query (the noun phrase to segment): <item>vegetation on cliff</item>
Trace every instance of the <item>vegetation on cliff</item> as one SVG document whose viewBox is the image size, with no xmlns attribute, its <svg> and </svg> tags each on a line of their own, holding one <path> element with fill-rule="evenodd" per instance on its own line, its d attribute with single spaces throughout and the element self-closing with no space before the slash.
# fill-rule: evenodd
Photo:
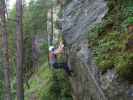
<svg viewBox="0 0 133 100">
<path fill-rule="evenodd" d="M 132 27 L 133 23 L 133 1 L 131 0 L 108 0 L 108 8 L 109 6 L 108 12 L 101 23 L 97 24 L 92 30 L 88 32 L 89 42 L 89 46 L 93 49 L 93 53 L 95 61 L 97 65 L 101 70 L 102 72 L 106 72 L 109 69 L 114 68 L 117 72 L 121 78 L 126 78 L 124 79 L 132 80 L 133 78 L 133 36 L 133 31 Z"/>
</svg>

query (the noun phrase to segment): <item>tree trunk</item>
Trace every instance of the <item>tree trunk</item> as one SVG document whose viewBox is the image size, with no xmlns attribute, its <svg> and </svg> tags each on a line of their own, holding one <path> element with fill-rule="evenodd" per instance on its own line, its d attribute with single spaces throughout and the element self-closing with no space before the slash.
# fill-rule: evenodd
<svg viewBox="0 0 133 100">
<path fill-rule="evenodd" d="M 16 85 L 17 89 L 16 90 L 17 100 L 24 100 L 24 93 L 23 78 L 23 38 L 22 23 L 22 14 L 23 16 L 22 11 L 22 0 L 16 0 L 16 45 L 17 49 L 16 54 L 17 52 L 16 61 L 16 65 L 17 63 L 16 70 Z"/>
<path fill-rule="evenodd" d="M 1 14 L 0 12 L 1 21 L 1 25 L 2 35 L 2 39 L 3 53 L 3 58 L 4 72 L 4 100 L 11 100 L 11 87 L 10 84 L 11 86 L 10 81 L 10 67 L 9 62 L 8 47 L 8 35 L 7 31 L 6 18 L 6 14 L 5 16 L 6 11 L 6 7 L 5 0 L 2 0 L 0 3 L 1 3 L 0 8 Z"/>
<path fill-rule="evenodd" d="M 50 45 L 53 45 L 53 35 L 54 29 L 53 22 L 54 24 L 53 19 L 53 6 L 52 4 L 51 11 L 51 32 L 50 36 L 51 40 L 50 41 Z"/>
</svg>

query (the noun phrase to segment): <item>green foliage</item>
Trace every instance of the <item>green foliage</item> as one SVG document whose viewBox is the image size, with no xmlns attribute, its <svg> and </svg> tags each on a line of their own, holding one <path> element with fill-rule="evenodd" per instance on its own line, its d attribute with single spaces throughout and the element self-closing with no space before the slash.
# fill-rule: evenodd
<svg viewBox="0 0 133 100">
<path fill-rule="evenodd" d="M 37 97 L 38 100 L 72 100 L 71 91 L 70 82 L 69 84 L 68 77 L 64 71 L 65 70 L 60 69 L 58 70 L 52 69 L 48 67 L 48 63 L 44 63 L 40 68 L 37 73 L 35 73 L 29 81 L 30 87 L 31 88 L 26 88 L 26 100 L 30 100 L 29 99 L 31 96 L 33 92 L 35 92 L 34 97 Z"/>
<path fill-rule="evenodd" d="M 133 15 L 133 8 L 132 3 L 133 5 L 133 0 L 107 0 L 108 2 L 108 8 L 109 6 L 108 12 L 105 17 L 104 20 L 107 20 L 107 22 L 111 22 L 113 25 L 113 29 L 117 30 L 119 32 L 127 32 L 126 27 L 123 27 L 122 23 L 124 23 L 122 22 L 128 18 L 128 17 L 132 17 Z"/>
<path fill-rule="evenodd" d="M 68 82 L 68 78 L 66 77 L 69 77 L 65 74 L 64 70 L 53 70 L 52 75 L 52 76 L 49 81 L 47 87 L 46 91 L 45 89 L 43 96 L 42 94 L 42 99 L 40 100 L 46 100 L 44 99 L 53 100 L 72 100 L 71 92 L 70 83 Z"/>
<path fill-rule="evenodd" d="M 24 22 L 24 31 L 25 35 L 30 34 L 30 35 L 41 34 L 45 32 L 46 32 L 47 25 L 46 27 L 47 21 L 47 13 L 48 7 L 47 9 L 46 1 L 42 0 L 39 0 L 35 1 L 31 1 L 28 7 L 27 5 L 24 10 L 25 10 L 24 15 L 23 24 Z"/>
<path fill-rule="evenodd" d="M 94 30 L 89 31 L 88 40 L 89 38 L 90 45 L 95 45 L 97 40 L 98 40 L 99 35 L 101 38 L 104 34 L 104 30 L 105 32 L 103 24 L 99 23 L 101 24 L 97 24 L 93 29 L 96 29 Z"/>
<path fill-rule="evenodd" d="M 133 52 L 128 50 L 127 43 L 128 45 L 129 40 L 133 40 L 132 35 L 128 34 L 127 28 L 127 24 L 128 25 L 133 23 L 133 17 L 132 19 L 133 12 L 132 14 L 133 10 L 131 4 L 132 0 L 127 1 L 123 0 L 117 0 L 119 1 L 113 0 L 109 0 L 108 3 L 109 9 L 108 13 L 103 20 L 103 22 L 99 24 L 98 24 L 90 31 L 89 32 L 88 36 L 89 40 L 89 44 L 93 51 L 94 59 L 99 68 L 102 72 L 106 72 L 108 69 L 115 68 L 115 69 L 121 78 L 125 78 L 129 80 L 133 80 L 132 76 L 133 74 Z"/>
<path fill-rule="evenodd" d="M 3 88 L 4 90 L 3 85 L 3 80 L 0 79 L 0 100 L 3 100 L 3 94 L 4 96 L 3 92 Z"/>
<path fill-rule="evenodd" d="M 2 53 L 1 55 L 2 51 L 0 48 L 0 100 L 3 100 L 3 88 L 4 90 L 3 85 L 3 79 L 4 81 L 3 76 L 3 72 L 2 59 Z"/>
<path fill-rule="evenodd" d="M 133 17 L 128 17 L 127 22 L 129 24 L 133 24 Z"/>
<path fill-rule="evenodd" d="M 106 70 L 111 68 L 114 67 L 113 60 L 113 56 L 114 50 L 115 52 L 118 48 L 119 50 L 118 45 L 118 41 L 117 34 L 115 33 L 110 33 L 106 34 L 103 38 L 97 38 L 97 42 L 96 44 L 92 46 L 93 50 L 94 57 L 96 61 L 97 64 L 102 71 L 106 71 Z"/>
<path fill-rule="evenodd" d="M 128 32 L 128 28 L 127 30 L 128 25 L 133 25 L 133 17 L 129 17 L 123 21 L 121 25 L 122 29 L 123 27 L 124 32 Z"/>
<path fill-rule="evenodd" d="M 66 100 L 72 100 L 70 83 L 69 82 L 67 77 L 64 71 L 63 70 L 53 71 L 52 70 L 48 68 L 48 46 L 46 40 L 43 46 L 39 49 L 43 49 L 43 51 L 41 57 L 42 58 L 38 58 L 39 60 L 38 65 L 41 67 L 35 66 L 39 68 L 37 73 L 33 72 L 33 68 L 32 49 L 32 40 L 36 35 L 45 34 L 47 33 L 47 15 L 48 9 L 55 5 L 54 0 L 31 0 L 29 4 L 24 6 L 23 20 L 24 46 L 23 51 L 24 49 L 24 63 L 23 61 L 24 67 L 24 78 L 25 83 L 28 82 L 30 83 L 30 87 L 28 88 L 26 84 L 25 85 L 25 90 L 26 90 L 25 94 L 26 100 L 30 100 L 30 96 L 33 95 L 37 96 L 37 99 L 40 100 Z M 16 31 L 16 11 L 15 6 L 9 13 L 9 19 L 7 23 L 8 27 L 9 39 L 9 51 L 11 59 L 11 64 L 13 69 L 12 72 L 12 88 L 13 100 L 15 100 L 16 96 L 16 76 L 15 78 L 16 73 L 15 68 L 16 70 L 16 62 L 15 64 L 16 58 L 16 49 L 14 43 L 15 45 L 15 35 L 14 35 Z M 0 61 L 0 100 L 3 100 L 3 77 L 1 61 Z M 1 56 L 0 55 L 0 60 L 1 60 Z M 36 78 L 37 76 L 37 80 L 35 80 Z M 68 2 L 68 0 L 67 0 L 67 4 Z"/>
<path fill-rule="evenodd" d="M 100 61 L 98 65 L 99 67 L 102 71 L 102 72 L 106 72 L 109 68 L 110 69 L 114 67 L 112 60 L 105 60 L 107 59 L 101 61 L 101 63 Z"/>
<path fill-rule="evenodd" d="M 102 72 L 106 72 L 108 69 L 115 68 L 120 77 L 129 79 L 133 78 L 131 77 L 133 74 L 133 66 L 132 68 L 133 64 L 132 62 L 133 60 L 133 53 L 131 52 L 127 52 L 126 47 L 126 43 L 127 45 L 128 41 L 131 37 L 131 35 L 127 34 L 123 34 L 121 35 L 115 32 L 113 33 L 108 33 L 100 38 L 100 37 L 95 40 L 95 45 L 93 45 L 91 46 L 93 50 L 93 53 L 95 61 L 99 68 Z M 91 42 L 93 42 L 92 40 Z"/>
<path fill-rule="evenodd" d="M 48 49 L 49 51 L 48 47 L 48 43 L 46 42 L 44 42 L 42 46 L 39 48 L 42 49 L 42 53 L 40 53 L 46 56 L 40 57 L 39 61 L 39 65 L 41 65 L 45 62 L 44 61 L 48 62 L 48 56 L 49 52 Z"/>
<path fill-rule="evenodd" d="M 127 51 L 125 51 L 126 49 L 126 45 L 128 42 L 128 41 L 131 37 L 131 35 L 129 34 L 118 34 L 117 32 L 107 33 L 106 33 L 103 31 L 104 32 L 102 36 L 99 36 L 96 34 L 97 39 L 96 37 L 95 39 L 95 34 L 93 34 L 94 36 L 92 37 L 90 33 L 89 36 L 91 36 L 91 40 L 90 43 L 92 42 L 93 46 L 92 44 L 91 46 L 93 50 L 94 60 L 95 58 L 96 63 L 102 72 L 104 72 L 111 68 L 114 68 L 115 67 L 117 71 L 121 78 L 123 76 L 128 77 L 130 76 L 132 71 L 131 72 L 131 67 L 129 67 L 129 62 L 133 61 L 130 59 L 128 59 L 128 55 L 132 55 L 133 53 L 131 52 L 127 53 L 129 54 L 126 53 Z M 127 54 L 127 56 L 123 58 L 127 58 L 126 59 L 122 59 L 123 56 L 125 56 L 125 53 Z M 127 68 L 130 68 L 130 75 L 128 72 Z M 98 32 L 96 28 L 95 33 L 99 32 L 99 30 Z M 120 53 L 119 55 L 117 54 Z M 123 61 L 126 60 L 125 62 Z"/>
<path fill-rule="evenodd" d="M 96 55 L 94 55 L 94 60 L 95 58 L 96 63 L 101 71 L 104 72 L 105 72 L 109 69 L 113 68 L 114 66 L 113 61 L 113 57 L 110 55 L 106 53 L 102 53 L 98 52 L 100 53 Z"/>
<path fill-rule="evenodd" d="M 47 25 L 47 11 L 50 6 L 51 8 L 52 0 L 31 0 L 29 4 L 25 5 L 24 6 L 23 20 L 23 24 L 24 42 L 24 76 L 25 80 L 24 80 L 26 83 L 33 74 L 33 67 L 32 50 L 32 38 L 36 36 L 37 35 L 41 34 L 45 34 L 47 29 L 46 23 Z M 14 5 L 14 8 L 9 12 L 9 16 L 8 16 L 10 20 L 8 20 L 7 25 L 8 25 L 9 41 L 9 51 L 11 59 L 12 73 L 12 85 L 13 99 L 15 98 L 16 94 L 16 88 L 15 84 L 16 82 L 15 78 L 16 72 L 16 52 L 15 41 L 16 24 L 16 10 Z M 45 52 L 47 49 L 48 48 L 45 48 Z M 46 54 L 45 59 L 47 56 Z M 41 63 L 42 61 L 39 63 Z M 0 90 L 1 91 L 1 87 Z M 44 61 L 43 62 L 44 64 Z"/>
<path fill-rule="evenodd" d="M 124 53 L 126 52 L 124 52 L 120 54 L 116 57 L 115 65 L 116 67 L 115 68 L 118 73 L 120 76 L 121 77 L 122 77 L 129 80 L 133 80 L 133 76 L 132 78 L 133 74 L 133 61 L 132 63 L 133 59 L 133 52 L 132 54 L 128 52 Z"/>
</svg>

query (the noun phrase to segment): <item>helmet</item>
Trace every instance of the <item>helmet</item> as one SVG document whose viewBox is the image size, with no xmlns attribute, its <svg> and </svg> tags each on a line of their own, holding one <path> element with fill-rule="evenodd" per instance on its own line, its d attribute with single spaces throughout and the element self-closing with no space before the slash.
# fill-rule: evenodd
<svg viewBox="0 0 133 100">
<path fill-rule="evenodd" d="M 50 46 L 49 49 L 49 51 L 52 51 L 54 48 L 54 46 Z"/>
</svg>

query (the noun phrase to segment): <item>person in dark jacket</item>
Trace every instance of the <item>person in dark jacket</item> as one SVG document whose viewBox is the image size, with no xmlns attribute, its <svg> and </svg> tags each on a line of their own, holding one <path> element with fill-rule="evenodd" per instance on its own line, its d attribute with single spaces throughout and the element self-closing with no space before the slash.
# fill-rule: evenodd
<svg viewBox="0 0 133 100">
<path fill-rule="evenodd" d="M 50 65 L 54 68 L 58 68 L 57 60 L 55 51 L 54 47 L 50 47 L 49 50 L 49 59 Z"/>
</svg>

